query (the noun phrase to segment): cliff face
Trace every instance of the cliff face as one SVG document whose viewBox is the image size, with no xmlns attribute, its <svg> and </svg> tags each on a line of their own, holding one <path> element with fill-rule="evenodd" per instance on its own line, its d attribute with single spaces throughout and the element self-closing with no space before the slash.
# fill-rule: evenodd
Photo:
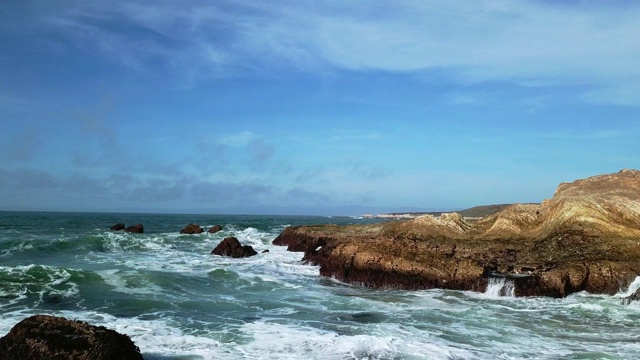
<svg viewBox="0 0 640 360">
<path fill-rule="evenodd" d="M 630 283 L 640 272 L 640 171 L 624 170 L 615 174 L 597 176 L 560 185 L 552 198 L 539 204 L 515 204 L 495 214 L 476 221 L 468 221 L 457 214 L 444 214 L 439 217 L 425 215 L 410 221 L 348 226 L 307 226 L 287 228 L 273 243 L 287 245 L 291 251 L 305 251 L 305 260 L 320 265 L 321 274 L 349 282 L 376 287 L 392 287 L 408 289 L 442 288 L 484 291 L 488 276 L 509 276 L 516 280 L 516 295 L 540 295 L 561 297 L 577 291 L 613 294 Z"/>
</svg>

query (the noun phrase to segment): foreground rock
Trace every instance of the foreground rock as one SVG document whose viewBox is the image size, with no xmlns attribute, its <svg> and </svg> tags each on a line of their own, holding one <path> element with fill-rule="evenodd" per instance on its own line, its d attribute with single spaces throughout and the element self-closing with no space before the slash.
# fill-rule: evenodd
<svg viewBox="0 0 640 360">
<path fill-rule="evenodd" d="M 516 282 L 516 295 L 523 296 L 539 295 L 561 297 L 583 290 L 593 293 L 613 294 L 625 287 L 640 273 L 640 171 L 624 170 L 615 174 L 597 176 L 560 185 L 553 198 L 538 204 L 517 204 L 477 221 L 469 221 L 455 213 L 437 216 L 420 216 L 414 220 L 367 225 L 338 226 L 332 225 L 289 227 L 272 243 L 287 246 L 289 250 L 305 252 L 304 259 L 311 263 L 320 265 L 321 275 L 374 287 L 387 287 L 409 289 L 438 288 L 485 291 L 488 276 L 506 276 Z"/>
<path fill-rule="evenodd" d="M 258 254 L 250 245 L 246 245 L 242 246 L 237 238 L 233 237 L 228 237 L 222 240 L 211 253 L 212 254 L 223 256 L 229 256 L 235 258 L 249 257 Z"/>
<path fill-rule="evenodd" d="M 68 359 L 87 360 L 138 360 L 143 359 L 137 346 L 131 341 L 129 337 L 103 327 L 97 327 L 83 322 L 70 320 L 60 317 L 37 315 L 28 318 L 15 325 L 6 336 L 0 339 L 0 360 L 47 359 L 57 359 L 64 360 Z"/>
<path fill-rule="evenodd" d="M 189 224 L 179 232 L 182 234 L 199 234 L 204 232 L 204 231 L 198 224 L 194 224 L 193 223 Z"/>
</svg>

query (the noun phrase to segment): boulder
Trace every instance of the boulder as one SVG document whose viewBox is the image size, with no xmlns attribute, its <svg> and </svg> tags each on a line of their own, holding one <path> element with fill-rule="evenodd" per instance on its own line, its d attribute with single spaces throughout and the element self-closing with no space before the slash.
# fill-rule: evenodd
<svg viewBox="0 0 640 360">
<path fill-rule="evenodd" d="M 197 224 L 192 223 L 190 224 L 189 224 L 180 231 L 181 234 L 199 234 L 204 232 L 204 230 Z"/>
<path fill-rule="evenodd" d="M 36 315 L 25 319 L 14 326 L 6 336 L 0 338 L 0 360 L 46 359 L 57 360 L 75 359 L 80 360 L 139 360 L 143 359 L 138 347 L 133 343 L 129 337 L 107 328 L 94 326 L 83 322 L 71 320 L 61 317 L 42 315 Z"/>
<path fill-rule="evenodd" d="M 125 229 L 125 232 L 132 233 L 144 233 L 144 229 L 142 224 L 135 224 L 137 225 L 130 226 Z"/>
<path fill-rule="evenodd" d="M 229 256 L 235 258 L 248 257 L 256 255 L 257 253 L 252 247 L 248 245 L 242 246 L 237 238 L 233 237 L 227 237 L 220 242 L 212 251 L 211 254 L 223 256 Z"/>
<path fill-rule="evenodd" d="M 216 225 L 212 227 L 208 230 L 208 233 L 216 233 L 223 230 L 223 229 L 220 225 Z"/>
<path fill-rule="evenodd" d="M 117 223 L 110 227 L 110 230 L 113 231 L 120 231 L 125 229 L 125 224 L 123 223 Z"/>
<path fill-rule="evenodd" d="M 323 225 L 288 227 L 272 243 L 276 245 L 286 245 L 290 251 L 304 251 L 304 261 L 320 266 L 320 274 L 347 282 L 382 288 L 420 289 L 439 288 L 484 291 L 487 286 L 489 274 L 508 274 L 516 278 L 515 296 L 542 296 L 563 297 L 579 291 L 613 295 L 630 284 L 640 272 L 640 170 L 624 170 L 618 173 L 602 175 L 559 185 L 554 197 L 539 204 L 515 204 L 481 219 L 468 219 L 456 214 L 443 214 L 438 217 L 427 215 L 410 220 L 358 225 Z"/>
</svg>

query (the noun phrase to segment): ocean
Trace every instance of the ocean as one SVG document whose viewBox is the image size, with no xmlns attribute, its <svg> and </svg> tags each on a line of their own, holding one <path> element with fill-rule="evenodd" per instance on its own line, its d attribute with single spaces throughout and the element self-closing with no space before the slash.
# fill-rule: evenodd
<svg viewBox="0 0 640 360">
<path fill-rule="evenodd" d="M 640 359 L 640 304 L 623 305 L 620 298 L 640 287 L 640 279 L 613 296 L 578 293 L 563 299 L 514 297 L 505 279 L 493 281 L 485 293 L 442 290 L 407 291 L 362 288 L 319 276 L 319 268 L 301 263 L 302 253 L 287 252 L 285 247 L 271 246 L 271 241 L 288 225 L 329 223 L 346 224 L 377 221 L 344 217 L 308 217 L 85 213 L 0 212 L 0 336 L 4 336 L 18 321 L 35 314 L 57 315 L 106 327 L 130 336 L 147 360 L 231 359 Z M 224 238 L 236 236 L 243 245 L 252 245 L 259 254 L 253 257 L 236 259 L 210 255 L 211 250 Z M 214 234 L 183 235 L 178 232 L 188 223 L 197 223 L 206 229 L 218 223 L 225 230 Z M 128 225 L 143 223 L 145 234 L 133 234 L 109 231 L 109 226 L 122 222 Z"/>
</svg>

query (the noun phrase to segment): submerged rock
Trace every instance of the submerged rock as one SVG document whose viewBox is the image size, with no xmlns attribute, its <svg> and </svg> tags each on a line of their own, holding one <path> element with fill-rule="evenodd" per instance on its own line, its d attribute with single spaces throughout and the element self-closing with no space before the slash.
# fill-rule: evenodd
<svg viewBox="0 0 640 360">
<path fill-rule="evenodd" d="M 197 224 L 192 223 L 190 224 L 189 224 L 179 232 L 182 234 L 199 234 L 204 232 L 204 230 Z"/>
<path fill-rule="evenodd" d="M 142 224 L 135 224 L 137 225 L 130 226 L 125 229 L 125 232 L 132 233 L 144 233 L 144 229 Z"/>
<path fill-rule="evenodd" d="M 133 343 L 129 337 L 106 328 L 94 326 L 83 322 L 70 320 L 65 318 L 43 315 L 36 315 L 25 319 L 14 326 L 7 335 L 0 339 L 0 360 L 47 359 L 55 359 L 64 360 L 68 359 L 87 360 L 139 360 L 143 359 L 138 347 Z"/>
<path fill-rule="evenodd" d="M 368 286 L 413 289 L 441 288 L 482 291 L 486 290 L 489 274 L 510 274 L 516 284 L 514 293 L 518 296 L 544 296 L 563 297 L 572 293 L 585 290 L 592 293 L 614 294 L 631 283 L 640 273 L 640 171 L 624 170 L 615 174 L 597 176 L 560 185 L 553 198 L 538 204 L 515 204 L 495 214 L 473 221 L 464 218 L 457 214 L 443 214 L 438 217 L 427 215 L 408 221 L 387 222 L 378 224 L 341 226 L 333 225 L 287 227 L 274 241 L 274 245 L 286 245 L 290 251 L 303 251 L 306 262 L 319 265 L 321 275 Z"/>
<path fill-rule="evenodd" d="M 250 245 L 246 245 L 242 246 L 237 238 L 233 237 L 227 237 L 221 241 L 211 253 L 212 254 L 223 256 L 229 256 L 235 258 L 248 257 L 253 256 L 258 254 Z"/>
</svg>

